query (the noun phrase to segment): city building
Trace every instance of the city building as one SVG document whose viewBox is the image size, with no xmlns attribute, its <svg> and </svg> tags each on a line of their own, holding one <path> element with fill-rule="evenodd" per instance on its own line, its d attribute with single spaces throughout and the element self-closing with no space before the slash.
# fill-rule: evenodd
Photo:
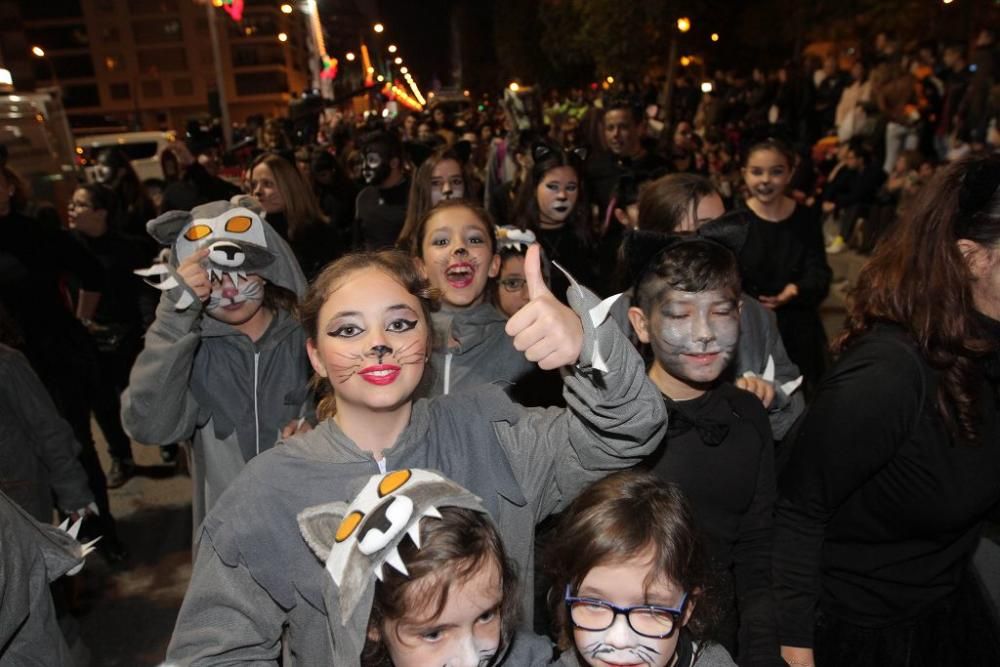
<svg viewBox="0 0 1000 667">
<path fill-rule="evenodd" d="M 12 72 L 15 87 L 24 91 L 48 86 L 60 88 L 71 126 L 77 134 L 100 131 L 183 129 L 189 121 L 219 116 L 219 98 L 209 23 L 209 10 L 216 22 L 229 115 L 233 122 L 244 122 L 251 114 L 286 115 L 290 100 L 311 86 L 306 17 L 292 5 L 284 9 L 278 0 L 246 0 L 241 22 L 235 22 L 223 9 L 211 6 L 211 0 L 0 0 L 0 41 L 4 66 Z"/>
</svg>

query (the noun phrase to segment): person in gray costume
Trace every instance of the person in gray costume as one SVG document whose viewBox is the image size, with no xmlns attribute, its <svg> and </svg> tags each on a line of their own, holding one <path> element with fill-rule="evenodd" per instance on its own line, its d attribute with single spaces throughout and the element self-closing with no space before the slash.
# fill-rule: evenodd
<svg viewBox="0 0 1000 667">
<path fill-rule="evenodd" d="M 306 290 L 306 281 L 290 248 L 260 216 L 255 200 L 245 196 L 235 202 L 212 202 L 187 211 L 170 211 L 149 222 L 146 228 L 155 239 L 171 248 L 169 262 L 141 272 L 162 292 L 155 319 L 145 335 L 145 346 L 132 368 L 128 389 L 122 395 L 122 419 L 125 430 L 137 442 L 159 446 L 193 438 L 193 512 L 195 535 L 204 516 L 250 459 L 273 446 L 286 426 L 299 424 L 309 406 L 305 334 L 293 314 L 298 299 Z"/>
<path fill-rule="evenodd" d="M 413 400 L 430 352 L 429 288 L 408 257 L 396 252 L 349 255 L 329 266 L 312 286 L 302 308 L 311 360 L 324 388 L 334 391 L 320 400 L 317 413 L 322 420 L 313 431 L 290 438 L 251 461 L 204 521 L 195 568 L 168 650 L 168 660 L 182 665 L 277 664 L 285 641 L 286 666 L 335 664 L 324 605 L 324 567 L 300 536 L 296 518 L 305 508 L 353 497 L 360 484 L 378 472 L 415 468 L 435 470 L 478 496 L 496 524 L 518 573 L 523 627 L 530 627 L 535 524 L 564 507 L 584 485 L 613 471 L 634 466 L 654 450 L 665 430 L 666 415 L 659 392 L 646 378 L 642 360 L 614 322 L 607 321 L 607 304 L 577 284 L 567 292 L 573 311 L 565 307 L 544 287 L 537 247 L 525 259 L 531 300 L 507 325 L 515 347 L 543 368 L 562 368 L 567 409 L 526 409 L 514 403 L 495 384 L 432 399 Z"/>
</svg>

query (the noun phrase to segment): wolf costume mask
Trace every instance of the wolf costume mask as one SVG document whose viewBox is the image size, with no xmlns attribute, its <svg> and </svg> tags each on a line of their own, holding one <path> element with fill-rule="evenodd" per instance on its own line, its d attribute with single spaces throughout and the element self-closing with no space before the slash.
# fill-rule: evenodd
<svg viewBox="0 0 1000 667">
<path fill-rule="evenodd" d="M 210 252 L 202 263 L 212 280 L 221 280 L 228 275 L 235 287 L 250 274 L 259 275 L 268 282 L 289 290 L 301 297 L 308 287 L 294 254 L 285 242 L 261 216 L 259 205 L 252 197 L 240 196 L 231 202 L 219 201 L 198 206 L 190 211 L 169 211 L 147 223 L 147 232 L 160 243 L 171 247 L 169 261 L 135 272 L 161 291 L 182 288 L 182 281 L 176 276 L 176 267 L 198 250 L 209 248 Z M 196 302 L 194 294 L 185 286 L 174 304 L 177 310 L 185 310 Z"/>
<path fill-rule="evenodd" d="M 307 508 L 297 515 L 300 532 L 311 549 L 323 563 L 330 579 L 327 583 L 325 596 L 336 664 L 357 665 L 365 643 L 375 587 L 375 578 L 383 580 L 383 567 L 391 567 L 409 576 L 398 550 L 400 543 L 408 538 L 420 549 L 420 522 L 425 518 L 440 519 L 439 507 L 459 507 L 487 513 L 479 498 L 457 484 L 432 471 L 414 469 L 396 471 L 372 477 L 350 504 L 339 502 Z"/>
</svg>

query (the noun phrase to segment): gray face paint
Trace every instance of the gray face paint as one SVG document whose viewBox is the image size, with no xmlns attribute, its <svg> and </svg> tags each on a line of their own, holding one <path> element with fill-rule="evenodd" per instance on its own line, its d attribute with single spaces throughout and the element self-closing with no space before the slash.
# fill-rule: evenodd
<svg viewBox="0 0 1000 667">
<path fill-rule="evenodd" d="M 698 384 L 710 383 L 716 380 L 732 359 L 739 336 L 739 304 L 724 290 L 711 290 L 693 293 L 668 288 L 663 292 L 648 323 L 650 340 L 657 363 L 670 375 L 683 381 Z"/>
<path fill-rule="evenodd" d="M 390 169 L 383 155 L 376 151 L 371 151 L 363 155 L 364 162 L 361 171 L 363 178 L 367 184 L 377 185 L 383 182 L 388 177 Z"/>
</svg>

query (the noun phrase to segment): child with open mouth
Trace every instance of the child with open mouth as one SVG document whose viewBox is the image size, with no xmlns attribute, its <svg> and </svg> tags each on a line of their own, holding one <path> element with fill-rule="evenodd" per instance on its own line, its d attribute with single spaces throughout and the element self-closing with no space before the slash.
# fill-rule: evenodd
<svg viewBox="0 0 1000 667">
<path fill-rule="evenodd" d="M 494 306 L 488 297 L 490 284 L 499 275 L 500 259 L 497 250 L 494 227 L 486 211 L 467 201 L 443 201 L 426 213 L 416 226 L 410 239 L 409 251 L 433 288 L 440 292 L 440 309 L 432 314 L 435 336 L 431 362 L 432 371 L 423 389 L 430 396 L 443 395 L 494 382 L 511 387 L 533 370 L 533 365 L 514 349 L 511 339 L 505 332 L 507 317 Z"/>
</svg>

